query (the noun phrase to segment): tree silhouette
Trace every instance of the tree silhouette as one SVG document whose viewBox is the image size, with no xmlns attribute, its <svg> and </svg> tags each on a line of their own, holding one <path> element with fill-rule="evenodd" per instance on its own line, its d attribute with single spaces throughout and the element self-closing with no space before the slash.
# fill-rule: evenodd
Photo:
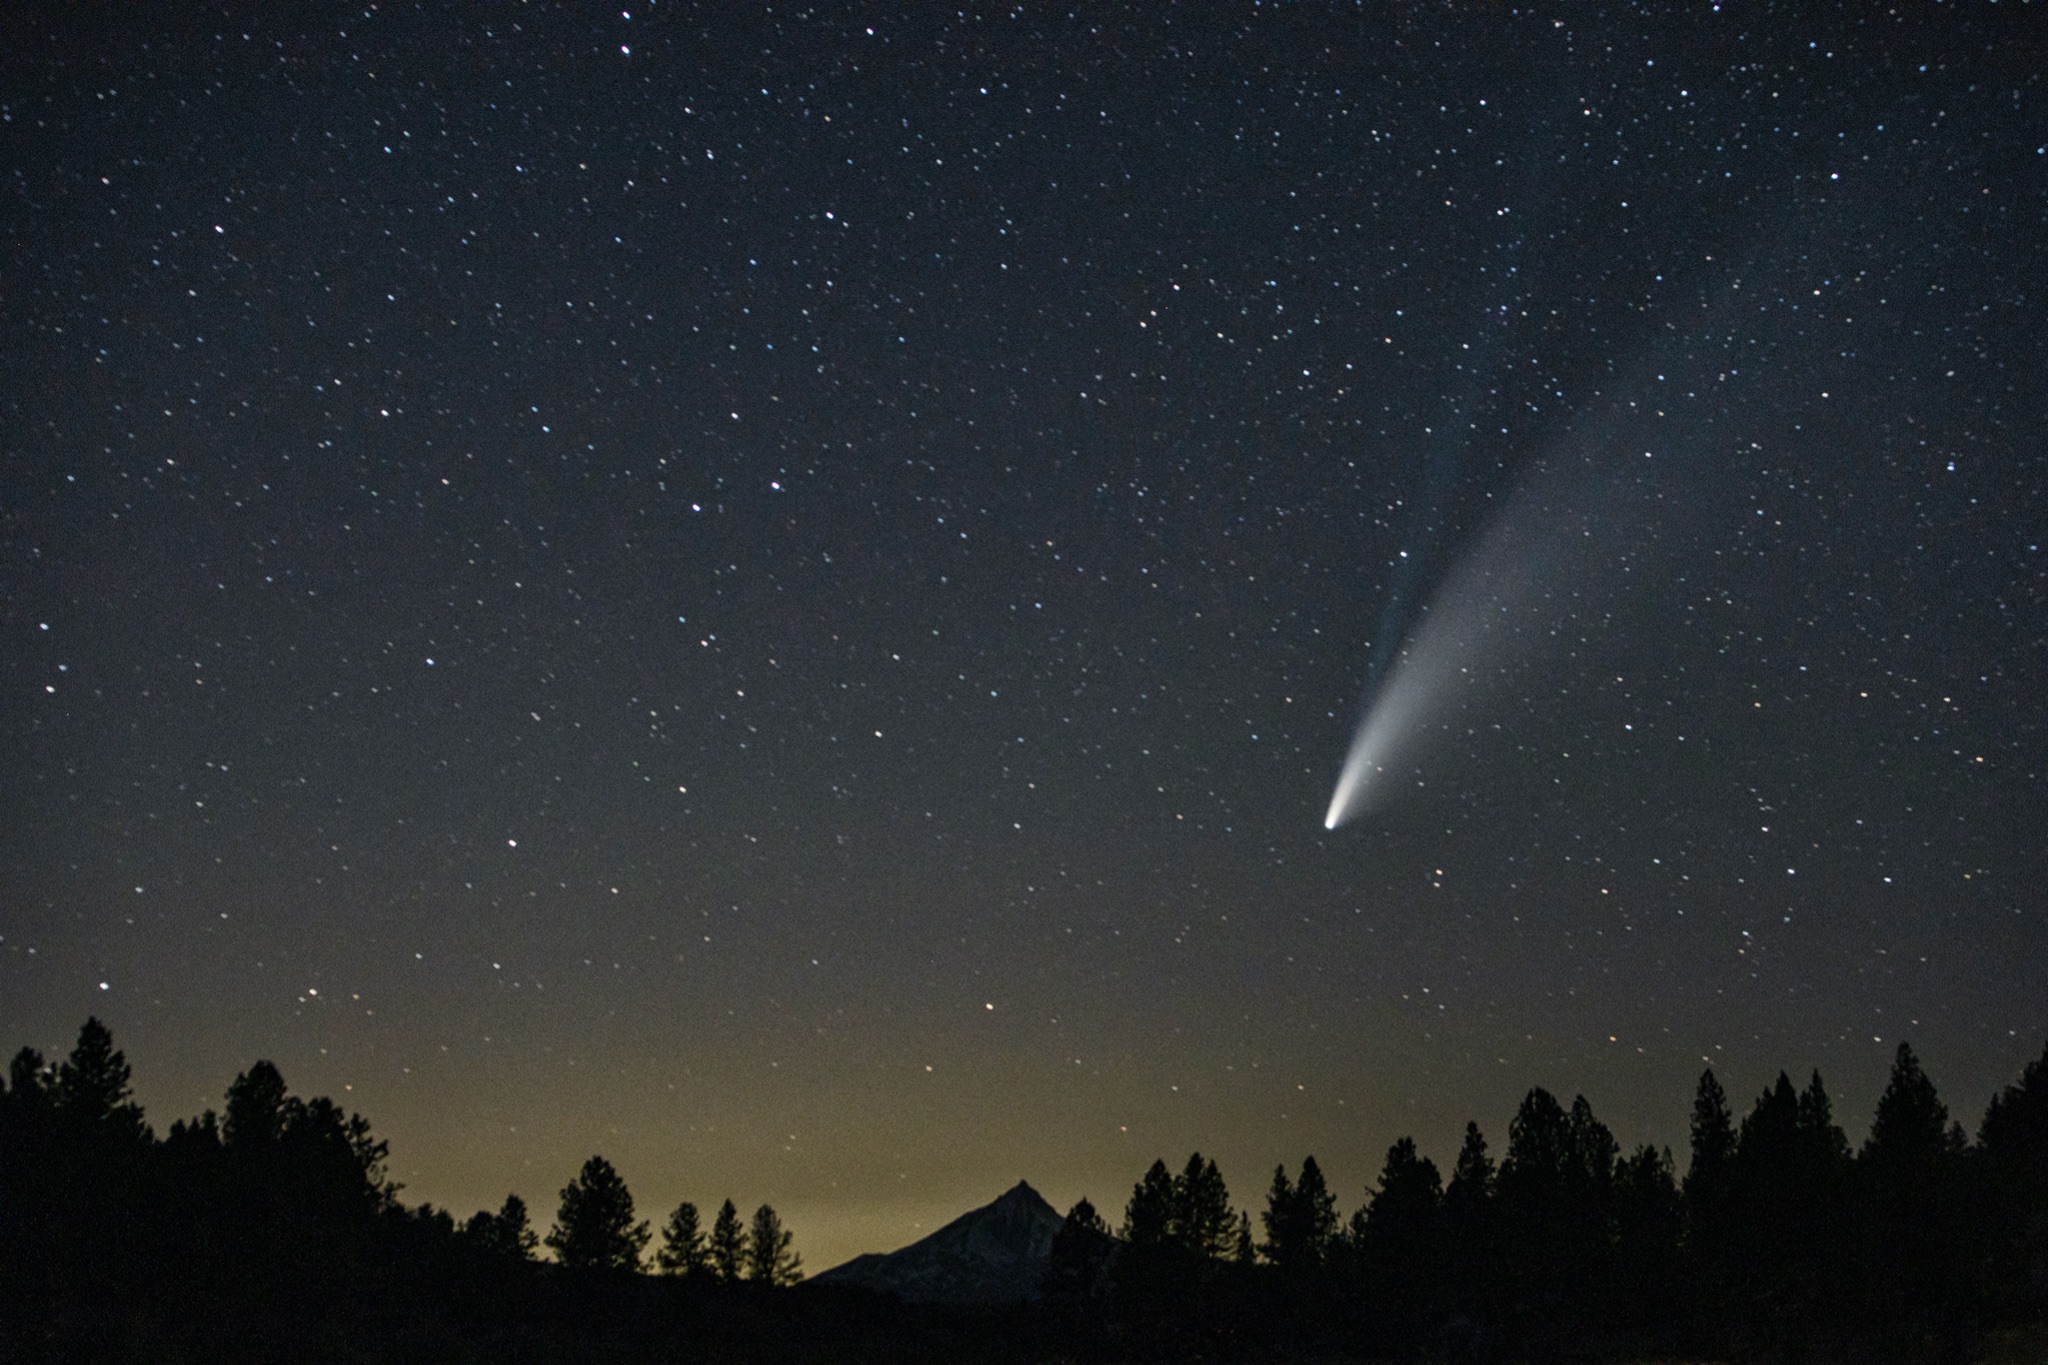
<svg viewBox="0 0 2048 1365">
<path fill-rule="evenodd" d="M 2039 1058 L 2026 1066 L 2018 1082 L 2003 1089 L 1990 1102 L 1979 1127 L 1978 1152 L 1984 1167 L 1982 1201 L 1986 1233 L 1986 1290 L 1997 1306 L 2008 1315 L 2048 1318 L 2048 1046 Z"/>
<path fill-rule="evenodd" d="M 223 1139 L 228 1148 L 248 1151 L 273 1146 L 282 1139 L 287 1116 L 286 1108 L 287 1088 L 279 1070 L 268 1060 L 258 1060 L 247 1072 L 239 1073 L 227 1091 Z"/>
<path fill-rule="evenodd" d="M 694 1203 L 686 1201 L 679 1204 L 665 1223 L 662 1232 L 662 1244 L 657 1254 L 657 1267 L 663 1275 L 700 1276 L 710 1268 L 705 1234 L 700 1226 L 699 1213 Z"/>
<path fill-rule="evenodd" d="M 497 1214 L 482 1210 L 470 1217 L 463 1230 L 473 1243 L 488 1254 L 521 1261 L 533 1260 L 540 1241 L 530 1226 L 527 1206 L 517 1194 L 509 1194 Z"/>
<path fill-rule="evenodd" d="M 1191 1154 L 1182 1173 L 1173 1179 L 1169 1239 L 1198 1259 L 1220 1259 L 1228 1255 L 1234 1245 L 1237 1222 L 1230 1205 L 1227 1187 L 1214 1160 L 1205 1161 L 1198 1152 Z"/>
<path fill-rule="evenodd" d="M 1447 1308 L 1470 1322 L 1486 1317 L 1497 1274 L 1493 1228 L 1493 1207 L 1496 1170 L 1481 1129 L 1475 1121 L 1468 1121 L 1443 1202 L 1449 1269 L 1446 1279 Z"/>
<path fill-rule="evenodd" d="M 1132 1250 L 1140 1255 L 1168 1247 L 1173 1237 L 1176 1207 L 1176 1193 L 1174 1181 L 1162 1159 L 1156 1159 L 1136 1185 L 1127 1205 L 1122 1230 L 1122 1237 Z"/>
<path fill-rule="evenodd" d="M 563 1188 L 556 1223 L 545 1239 L 563 1265 L 573 1269 L 637 1271 L 650 1231 L 647 1223 L 634 1223 L 634 1202 L 624 1181 L 604 1158 L 593 1154 L 583 1166 L 578 1176 Z"/>
<path fill-rule="evenodd" d="M 132 1142 L 148 1140 L 150 1134 L 141 1107 L 132 1101 L 130 1088 L 131 1072 L 123 1054 L 114 1047 L 110 1031 L 95 1017 L 89 1017 L 81 1028 L 72 1054 L 57 1067 L 48 1089 L 52 1105 L 74 1131 L 93 1133 L 107 1138 Z"/>
<path fill-rule="evenodd" d="M 1298 1272 L 1320 1266 L 1326 1260 L 1335 1241 L 1339 1224 L 1333 1199 L 1313 1155 L 1304 1159 L 1298 1181 L 1290 1183 L 1284 1165 L 1276 1168 L 1262 1220 L 1266 1234 L 1264 1253 L 1269 1261 L 1283 1269 Z"/>
<path fill-rule="evenodd" d="M 1869 1135 L 1861 1154 L 1863 1160 L 1900 1178 L 1920 1177 L 1937 1168 L 1945 1157 L 1958 1153 L 1966 1143 L 1959 1127 L 1951 1127 L 1947 1110 L 1908 1043 L 1900 1042 L 1887 1086 L 1880 1098 Z"/>
<path fill-rule="evenodd" d="M 1114 1246 L 1107 1224 L 1091 1202 L 1084 1196 L 1070 1208 L 1052 1242 L 1041 1290 L 1046 1298 L 1059 1302 L 1075 1302 L 1093 1297 L 1101 1292 L 1107 1260 Z"/>
<path fill-rule="evenodd" d="M 1965 1139 L 1908 1043 L 1899 1043 L 1887 1086 L 1878 1102 L 1869 1135 L 1857 1161 L 1866 1221 L 1862 1245 L 1871 1264 L 1866 1270 L 1871 1316 L 1901 1331 L 1956 1342 L 1984 1277 L 1969 1274 L 1968 1248 L 1981 1243 L 1983 1229 L 1967 1214 L 1963 1188 Z M 1871 1247 L 1884 1247 L 1882 1255 L 1869 1257 Z"/>
<path fill-rule="evenodd" d="M 1679 1261 L 1684 1224 L 1684 1209 L 1670 1152 L 1643 1145 L 1616 1165 L 1613 1183 L 1613 1217 L 1608 1316 L 1640 1333 L 1653 1332 L 1658 1324 L 1672 1322 L 1678 1309 Z"/>
<path fill-rule="evenodd" d="M 1352 1243 L 1359 1272 L 1379 1306 L 1379 1331 L 1385 1343 L 1400 1354 L 1412 1353 L 1432 1316 L 1445 1278 L 1446 1231 L 1441 1177 L 1433 1161 L 1419 1156 L 1413 1138 L 1404 1136 L 1389 1147 L 1374 1194 L 1353 1221 Z"/>
<path fill-rule="evenodd" d="M 1715 1198 L 1725 1183 L 1729 1166 L 1734 1156 L 1736 1140 L 1731 1111 L 1724 1091 L 1710 1067 L 1699 1078 L 1690 1122 L 1691 1156 L 1686 1178 L 1686 1192 L 1689 1198 Z"/>
<path fill-rule="evenodd" d="M 2026 1066 L 2019 1081 L 2006 1087 L 1993 1097 L 1980 1124 L 1978 1142 L 1984 1153 L 1993 1160 L 2031 1167 L 2048 1177 L 2048 1046 L 2040 1057 Z"/>
<path fill-rule="evenodd" d="M 1737 1140 L 1727 1096 L 1711 1068 L 1707 1068 L 1697 1082 L 1690 1123 L 1690 1159 L 1683 1185 L 1684 1239 L 1695 1333 L 1718 1343 L 1729 1312 L 1729 1279 L 1732 1272 L 1731 1186 L 1734 1175 Z"/>
<path fill-rule="evenodd" d="M 738 1281 L 744 1272 L 748 1253 L 747 1236 L 733 1202 L 729 1198 L 722 1203 L 709 1237 L 708 1252 L 710 1267 L 719 1280 L 729 1283 Z"/>
<path fill-rule="evenodd" d="M 1476 1122 L 1468 1121 L 1450 1182 L 1445 1193 L 1446 1209 L 1455 1230 L 1467 1226 L 1476 1226 L 1493 1195 L 1496 1172 L 1483 1134 Z"/>
<path fill-rule="evenodd" d="M 1513 1328 L 1532 1350 L 1551 1351 L 1578 1323 L 1593 1317 L 1611 1268 L 1612 1185 L 1618 1147 L 1609 1130 L 1595 1118 L 1584 1096 L 1576 1097 L 1569 1112 L 1546 1089 L 1529 1090 L 1511 1123 L 1509 1145 L 1497 1175 L 1493 1254 L 1499 1258 L 1503 1289 L 1516 1317 Z"/>
<path fill-rule="evenodd" d="M 784 1228 L 778 1214 L 766 1203 L 758 1207 L 752 1218 L 746 1246 L 745 1273 L 748 1280 L 771 1287 L 784 1287 L 802 1280 L 801 1259 L 793 1249 L 793 1234 Z"/>
</svg>

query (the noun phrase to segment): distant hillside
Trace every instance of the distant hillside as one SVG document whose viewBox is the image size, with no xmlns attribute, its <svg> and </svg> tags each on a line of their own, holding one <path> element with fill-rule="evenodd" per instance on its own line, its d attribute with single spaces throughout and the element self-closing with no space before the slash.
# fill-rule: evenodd
<svg viewBox="0 0 2048 1365">
<path fill-rule="evenodd" d="M 890 1254 L 869 1253 L 816 1275 L 812 1283 L 852 1285 L 887 1292 L 913 1302 L 988 1304 L 1036 1299 L 1048 1263 L 1052 1242 L 1063 1221 L 1061 1215 L 1027 1183 L 1022 1181 L 991 1203 L 968 1212 L 923 1239 Z"/>
</svg>

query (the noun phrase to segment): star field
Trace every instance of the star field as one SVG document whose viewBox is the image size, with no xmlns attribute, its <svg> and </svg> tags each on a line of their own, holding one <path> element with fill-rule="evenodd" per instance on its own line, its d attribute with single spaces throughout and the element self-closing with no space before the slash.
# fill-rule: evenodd
<svg viewBox="0 0 2048 1365">
<path fill-rule="evenodd" d="M 1017 1180 L 1112 1208 L 1150 1159 L 1199 1145 L 1251 1200 L 1262 1169 L 1313 1151 L 1350 1208 L 1399 1134 L 1447 1162 L 1467 1117 L 1495 1133 L 1530 1084 L 1584 1092 L 1623 1140 L 1682 1144 L 1686 1097 L 1705 1058 L 1738 1096 L 1817 1064 L 1846 1115 L 1866 1115 L 1905 1036 L 1958 1112 L 1976 1114 L 2048 1033 L 2044 756 L 2044 189 L 2040 41 L 2020 17 L 1541 7 L 1469 17 L 1250 5 L 1196 13 L 623 7 L 332 8 L 311 17 L 199 10 L 102 31 L 58 10 L 12 17 L 0 70 L 0 1017 L 9 1044 L 59 1049 L 88 1012 L 114 1028 L 157 1127 L 207 1106 L 258 1055 L 372 1118 L 411 1200 L 493 1208 L 510 1188 L 540 1208 L 593 1150 L 614 1161 L 644 1204 L 773 1199 L 812 1266 L 901 1243 Z M 1493 533 L 1505 535 L 1517 606 L 1414 739 L 1384 810 L 1326 833 L 1329 789 L 1381 670 Z"/>
</svg>

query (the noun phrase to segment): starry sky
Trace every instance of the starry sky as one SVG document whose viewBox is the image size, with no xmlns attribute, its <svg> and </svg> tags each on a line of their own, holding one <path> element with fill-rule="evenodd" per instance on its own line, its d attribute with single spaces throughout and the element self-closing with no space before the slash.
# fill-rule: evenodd
<svg viewBox="0 0 2048 1365">
<path fill-rule="evenodd" d="M 2043 31 L 2022 5 L 1892 13 L 1869 5 L 1255 6 L 816 8 L 612 4 L 9 12 L 0 55 L 0 1043 L 62 1053 L 88 1012 L 111 1024 L 158 1130 L 209 1105 L 255 1057 L 372 1118 L 407 1198 L 469 1211 L 519 1191 L 544 1219 L 586 1155 L 603 1152 L 656 1220 L 679 1199 L 776 1204 L 812 1269 L 905 1242 L 1017 1181 L 1117 1208 L 1146 1163 L 1201 1148 L 1252 1204 L 1274 1164 L 1316 1154 L 1348 1211 L 1404 1132 L 1445 1164 L 1468 1117 L 1496 1144 L 1529 1085 L 1587 1095 L 1621 1140 L 1677 1147 L 1703 1060 L 1743 1104 L 1780 1070 L 1821 1069 L 1856 1140 L 1903 1037 L 1968 1124 L 2048 1037 L 2048 457 Z M 1365 813 L 1326 831 L 1332 785 L 1380 687 L 1455 615 Z"/>
</svg>

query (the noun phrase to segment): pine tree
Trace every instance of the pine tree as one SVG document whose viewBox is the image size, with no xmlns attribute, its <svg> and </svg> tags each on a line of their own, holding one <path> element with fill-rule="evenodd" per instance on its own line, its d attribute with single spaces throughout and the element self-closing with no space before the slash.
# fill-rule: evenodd
<svg viewBox="0 0 2048 1365">
<path fill-rule="evenodd" d="M 1241 1211 L 1238 1216 L 1233 1257 L 1234 1262 L 1241 1266 L 1250 1266 L 1256 1262 L 1257 1253 L 1252 1230 L 1251 1217 L 1249 1211 Z"/>
<path fill-rule="evenodd" d="M 1205 1162 L 1199 1153 L 1192 1153 L 1182 1174 L 1173 1180 L 1173 1211 L 1168 1228 L 1171 1241 L 1203 1259 L 1219 1259 L 1228 1254 L 1234 1245 L 1236 1224 L 1224 1180 L 1214 1160 Z"/>
<path fill-rule="evenodd" d="M 747 1237 L 732 1200 L 726 1199 L 715 1218 L 709 1240 L 708 1254 L 711 1271 L 723 1282 L 731 1283 L 740 1280 L 746 1265 L 748 1254 Z"/>
<path fill-rule="evenodd" d="M 1730 1108 L 1724 1091 L 1710 1067 L 1702 1073 L 1698 1081 L 1690 1125 L 1691 1157 L 1685 1181 L 1685 1191 L 1689 1200 L 1703 1203 L 1718 1198 L 1724 1188 L 1735 1149 L 1735 1135 Z"/>
<path fill-rule="evenodd" d="M 1106 1222 L 1088 1199 L 1083 1196 L 1068 1212 L 1050 1247 L 1047 1267 L 1041 1289 L 1044 1296 L 1056 1302 L 1075 1302 L 1096 1296 L 1102 1286 L 1102 1273 L 1113 1244 Z"/>
<path fill-rule="evenodd" d="M 747 1241 L 745 1260 L 746 1277 L 751 1281 L 772 1287 L 786 1287 L 802 1280 L 800 1257 L 793 1251 L 793 1234 L 784 1228 L 778 1214 L 765 1202 L 754 1212 Z"/>
<path fill-rule="evenodd" d="M 1876 1166 L 1902 1170 L 1929 1170 L 1960 1146 L 1951 1135 L 1948 1112 L 1908 1043 L 1900 1042 L 1887 1088 L 1881 1096 L 1862 1157 Z"/>
<path fill-rule="evenodd" d="M 1476 1122 L 1468 1121 L 1461 1147 L 1445 1197 L 1447 1209 L 1455 1220 L 1472 1220 L 1488 1203 L 1493 1193 L 1496 1174 L 1486 1141 Z"/>
<path fill-rule="evenodd" d="M 1442 1180 L 1433 1160 L 1419 1156 L 1414 1138 L 1405 1136 L 1389 1147 L 1376 1192 L 1365 1210 L 1365 1227 L 1369 1238 L 1397 1249 L 1402 1256 L 1419 1256 L 1421 1244 L 1434 1238 L 1443 1198 Z"/>
<path fill-rule="evenodd" d="M 1447 1285 L 1444 1260 L 1446 1244 L 1442 1181 L 1434 1162 L 1419 1155 L 1413 1138 L 1403 1137 L 1389 1147 L 1375 1193 L 1360 1217 L 1353 1217 L 1353 1240 L 1359 1269 L 1379 1305 L 1380 1330 L 1386 1343 L 1403 1355 L 1414 1354 L 1420 1337 Z"/>
<path fill-rule="evenodd" d="M 1294 1256 L 1296 1207 L 1294 1188 L 1283 1163 L 1275 1167 L 1261 1219 L 1265 1237 L 1261 1252 L 1273 1264 L 1291 1262 Z"/>
<path fill-rule="evenodd" d="M 533 1260 L 540 1241 L 530 1226 L 527 1206 L 517 1194 L 509 1194 L 498 1212 L 480 1211 L 469 1219 L 463 1230 L 473 1243 L 489 1254 L 524 1261 Z"/>
<path fill-rule="evenodd" d="M 2041 1057 L 2024 1067 L 2020 1080 L 1993 1097 L 1980 1124 L 1978 1140 L 1980 1147 L 1994 1161 L 2037 1169 L 2043 1177 L 2048 1177 L 2048 1046 L 2044 1046 Z"/>
<path fill-rule="evenodd" d="M 634 1204 L 626 1184 L 602 1156 L 593 1156 L 585 1163 L 578 1177 L 562 1190 L 556 1225 L 545 1240 L 565 1266 L 575 1269 L 639 1270 L 640 1256 L 651 1234 L 647 1223 L 634 1223 Z"/>
<path fill-rule="evenodd" d="M 1163 1160 L 1156 1160 L 1135 1186 L 1127 1206 L 1122 1231 L 1123 1238 L 1133 1250 L 1141 1253 L 1162 1249 L 1171 1244 L 1174 1227 L 1176 1196 L 1174 1182 Z"/>
<path fill-rule="evenodd" d="M 1473 1320 L 1484 1315 L 1495 1277 L 1493 1222 L 1493 1204 L 1496 1173 L 1486 1140 L 1476 1122 L 1468 1121 L 1444 1200 L 1449 1266 L 1444 1284 L 1449 1304 Z"/>
<path fill-rule="evenodd" d="M 54 1107 L 70 1124 L 114 1138 L 141 1141 L 149 1136 L 141 1107 L 132 1101 L 130 1088 L 131 1072 L 123 1054 L 114 1047 L 110 1031 L 95 1017 L 89 1017 L 81 1027 L 75 1047 L 68 1059 L 57 1067 L 50 1089 Z"/>
<path fill-rule="evenodd" d="M 657 1254 L 657 1267 L 663 1275 L 699 1276 L 709 1269 L 709 1258 L 705 1235 L 700 1225 L 699 1214 L 694 1203 L 686 1201 L 677 1205 L 662 1229 L 662 1246 Z"/>
<path fill-rule="evenodd" d="M 267 1060 L 258 1060 L 246 1073 L 239 1073 L 227 1091 L 223 1133 L 227 1148 L 248 1152 L 276 1146 L 282 1139 L 288 1115 L 287 1087 L 277 1067 Z"/>
<path fill-rule="evenodd" d="M 1296 1271 L 1322 1265 L 1334 1246 L 1339 1225 L 1334 1199 L 1313 1156 L 1305 1157 L 1298 1181 L 1290 1184 L 1284 1166 L 1276 1168 L 1263 1220 L 1267 1236 L 1265 1254 L 1275 1265 Z"/>
<path fill-rule="evenodd" d="M 2008 1086 L 1991 1099 L 1979 1128 L 1978 1145 L 1985 1176 L 1987 1264 L 1992 1268 L 1988 1289 L 1998 1304 L 2016 1319 L 2030 1309 L 2037 1320 L 2048 1307 L 2041 1289 L 2044 1276 L 2028 1273 L 2035 1267 L 2048 1267 L 2048 1220 L 2034 1211 L 2048 1209 L 2048 1046 L 2038 1059 L 2026 1065 L 2017 1083 Z"/>
<path fill-rule="evenodd" d="M 10 1060 L 6 1110 L 18 1115 L 46 1110 L 49 1104 L 52 1074 L 41 1051 L 25 1046 Z"/>
</svg>

